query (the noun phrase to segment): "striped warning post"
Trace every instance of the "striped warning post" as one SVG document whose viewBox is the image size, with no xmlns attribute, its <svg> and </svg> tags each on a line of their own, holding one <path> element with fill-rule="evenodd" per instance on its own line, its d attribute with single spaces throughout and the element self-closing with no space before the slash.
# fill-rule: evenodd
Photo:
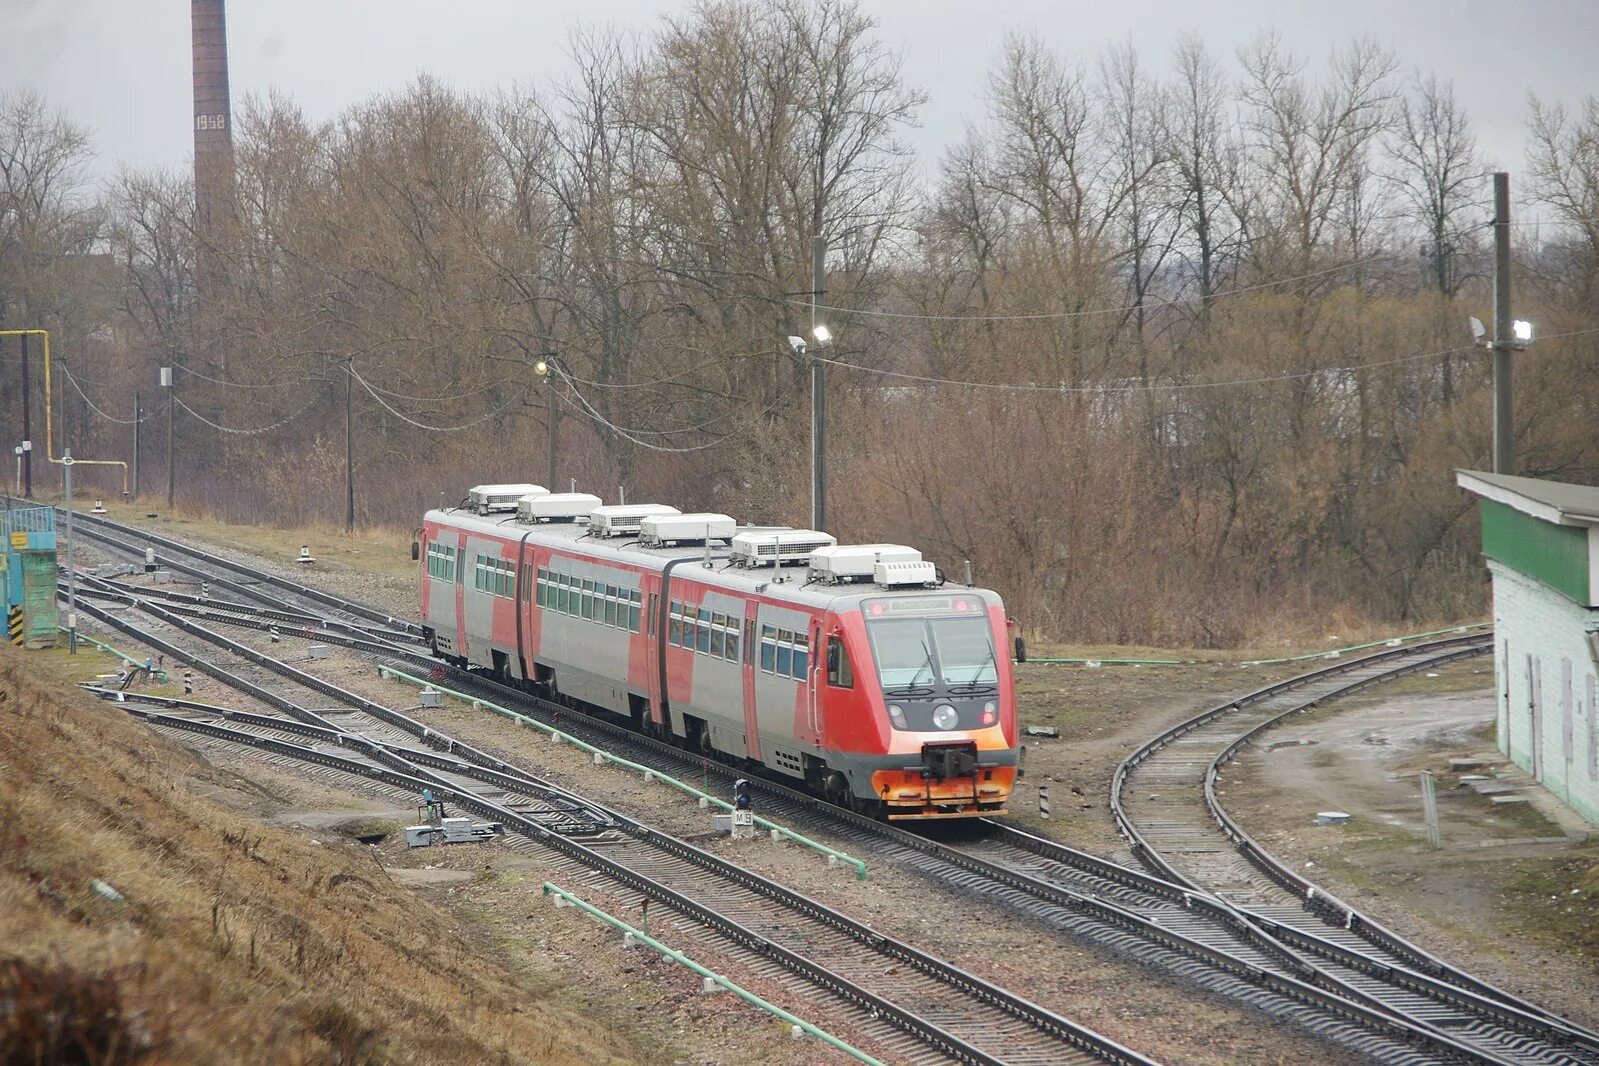
<svg viewBox="0 0 1599 1066">
<path fill-rule="evenodd" d="M 17 646 L 23 645 L 25 637 L 24 632 L 25 627 L 22 609 L 20 605 L 9 606 L 8 615 L 8 631 L 10 643 Z"/>
<path fill-rule="evenodd" d="M 1038 798 L 1040 819 L 1049 820 L 1051 816 L 1051 812 L 1048 789 L 1047 785 L 1038 785 Z"/>
</svg>

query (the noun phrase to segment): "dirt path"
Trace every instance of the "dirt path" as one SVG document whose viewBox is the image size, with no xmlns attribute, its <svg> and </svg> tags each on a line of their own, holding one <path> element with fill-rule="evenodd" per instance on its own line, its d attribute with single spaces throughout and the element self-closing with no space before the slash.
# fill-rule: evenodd
<svg viewBox="0 0 1599 1066">
<path fill-rule="evenodd" d="M 1338 896 L 1458 966 L 1589 1026 L 1599 1025 L 1599 1011 L 1591 992 L 1599 970 L 1599 958 L 1574 930 L 1599 922 L 1599 893 L 1583 881 L 1583 873 L 1599 859 L 1599 845 L 1570 835 L 1538 810 L 1548 795 L 1533 795 L 1533 803 L 1500 805 L 1460 784 L 1449 758 L 1483 757 L 1487 765 L 1471 772 L 1490 774 L 1505 762 L 1493 748 L 1492 663 L 1478 659 L 1369 691 L 1272 729 L 1225 774 L 1219 793 L 1225 806 L 1262 845 Z M 1426 845 L 1418 773 L 1425 768 L 1436 773 L 1441 848 Z M 1315 814 L 1326 809 L 1347 812 L 1351 820 L 1344 826 L 1316 826 Z"/>
<path fill-rule="evenodd" d="M 1130 855 L 1112 820 L 1108 800 L 1114 768 L 1129 754 L 1164 729 L 1222 701 L 1299 671 L 1278 666 L 1247 668 L 1218 664 L 1171 666 L 1076 666 L 1028 663 L 1018 667 L 1018 700 L 1022 725 L 1052 727 L 1061 731 L 1058 739 L 1024 738 L 1026 775 L 1011 812 L 1018 823 L 1080 849 L 1130 862 Z M 1042 783 L 1050 788 L 1052 819 L 1045 823 L 1038 817 L 1037 788 Z"/>
</svg>

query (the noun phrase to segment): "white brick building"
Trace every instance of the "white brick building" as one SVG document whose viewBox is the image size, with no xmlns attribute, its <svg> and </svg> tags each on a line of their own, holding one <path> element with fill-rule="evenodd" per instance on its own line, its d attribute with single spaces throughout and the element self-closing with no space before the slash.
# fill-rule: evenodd
<svg viewBox="0 0 1599 1066">
<path fill-rule="evenodd" d="M 1599 488 L 1461 470 L 1456 483 L 1482 497 L 1483 550 L 1493 581 L 1498 748 L 1588 820 L 1599 823 Z"/>
</svg>

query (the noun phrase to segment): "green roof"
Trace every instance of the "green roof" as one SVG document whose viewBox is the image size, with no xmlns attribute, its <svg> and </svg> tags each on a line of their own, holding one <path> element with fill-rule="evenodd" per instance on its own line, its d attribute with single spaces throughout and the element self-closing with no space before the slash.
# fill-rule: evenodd
<svg viewBox="0 0 1599 1066">
<path fill-rule="evenodd" d="M 1457 484 L 1480 496 L 1511 507 L 1525 514 L 1559 525 L 1599 526 L 1599 487 L 1589 486 L 1480 471 L 1458 470 L 1456 476 Z"/>
<path fill-rule="evenodd" d="M 1482 497 L 1481 511 L 1483 555 L 1534 579 L 1584 606 L 1599 606 L 1599 488 L 1475 471 L 1457 471 L 1457 484 Z"/>
</svg>

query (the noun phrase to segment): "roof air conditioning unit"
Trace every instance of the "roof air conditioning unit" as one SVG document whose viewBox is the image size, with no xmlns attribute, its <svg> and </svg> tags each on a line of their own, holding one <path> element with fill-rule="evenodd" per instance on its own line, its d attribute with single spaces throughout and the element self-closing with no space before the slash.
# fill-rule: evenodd
<svg viewBox="0 0 1599 1066">
<path fill-rule="evenodd" d="M 597 508 L 589 515 L 588 525 L 592 535 L 609 537 L 639 535 L 641 521 L 648 516 L 679 514 L 678 509 L 667 505 L 653 504 L 609 505 Z"/>
<path fill-rule="evenodd" d="M 810 555 L 810 568 L 815 579 L 830 583 L 842 583 L 852 581 L 871 581 L 875 574 L 874 568 L 877 563 L 899 562 L 917 563 L 922 560 L 921 553 L 916 549 L 901 545 L 887 544 L 869 544 L 865 545 L 840 545 L 818 549 Z"/>
<path fill-rule="evenodd" d="M 820 531 L 793 529 L 746 530 L 731 539 L 731 557 L 736 564 L 751 567 L 807 561 L 816 549 L 836 545 L 836 538 Z"/>
<path fill-rule="evenodd" d="M 519 500 L 527 496 L 547 494 L 548 490 L 541 486 L 530 484 L 492 484 L 473 487 L 468 494 L 468 507 L 480 514 L 517 511 Z"/>
<path fill-rule="evenodd" d="M 584 519 L 602 504 L 598 496 L 585 493 L 546 493 L 525 496 L 517 502 L 517 520 L 525 523 L 570 522 Z"/>
<path fill-rule="evenodd" d="M 896 562 L 879 562 L 874 565 L 873 577 L 876 584 L 886 587 L 917 585 L 935 585 L 938 580 L 936 568 L 930 561 L 898 561 Z"/>
<path fill-rule="evenodd" d="M 713 513 L 688 513 L 684 514 L 665 514 L 646 516 L 640 523 L 640 543 L 651 547 L 669 547 L 677 544 L 702 543 L 714 540 L 729 540 L 735 535 L 737 527 L 735 520 L 725 514 Z"/>
</svg>

